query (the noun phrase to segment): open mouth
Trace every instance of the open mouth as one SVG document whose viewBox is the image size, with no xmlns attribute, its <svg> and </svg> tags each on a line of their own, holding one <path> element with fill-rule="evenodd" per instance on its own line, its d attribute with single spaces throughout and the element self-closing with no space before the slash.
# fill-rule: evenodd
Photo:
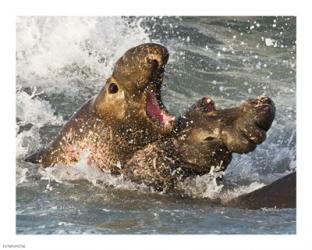
<svg viewBox="0 0 312 250">
<path fill-rule="evenodd" d="M 175 120 L 175 117 L 169 114 L 168 112 L 162 103 L 159 97 L 159 95 L 156 95 L 155 92 L 149 92 L 147 95 L 146 108 L 146 112 L 149 117 L 152 121 L 155 121 L 165 126 L 168 126 L 171 122 Z"/>
</svg>

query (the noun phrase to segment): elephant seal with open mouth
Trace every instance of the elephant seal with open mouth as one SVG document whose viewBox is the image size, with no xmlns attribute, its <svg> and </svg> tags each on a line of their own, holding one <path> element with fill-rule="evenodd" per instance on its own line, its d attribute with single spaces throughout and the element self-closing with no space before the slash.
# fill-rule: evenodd
<svg viewBox="0 0 312 250">
<path fill-rule="evenodd" d="M 175 117 L 169 114 L 162 102 L 160 92 L 163 79 L 164 68 L 168 60 L 169 54 L 166 48 L 158 44 L 148 43 L 130 49 L 116 62 L 112 75 L 108 79 L 98 95 L 87 101 L 71 118 L 62 129 L 54 141 L 46 148 L 30 156 L 26 160 L 40 164 L 44 167 L 59 165 L 71 166 L 80 160 L 85 154 L 89 163 L 112 173 L 120 174 L 120 166 L 124 165 L 132 156 L 132 154 L 146 145 L 171 133 L 175 122 Z"/>
</svg>

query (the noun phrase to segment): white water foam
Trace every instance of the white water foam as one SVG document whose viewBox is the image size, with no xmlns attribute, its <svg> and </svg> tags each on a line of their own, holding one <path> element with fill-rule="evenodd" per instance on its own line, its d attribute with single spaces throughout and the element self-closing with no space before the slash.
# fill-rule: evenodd
<svg viewBox="0 0 312 250">
<path fill-rule="evenodd" d="M 19 133 L 16 138 L 16 155 L 17 159 L 20 159 L 25 157 L 29 152 L 33 152 L 39 148 L 41 144 L 39 130 L 37 127 L 32 127 L 30 130 Z"/>
<path fill-rule="evenodd" d="M 27 177 L 28 169 L 24 168 L 21 167 L 17 165 L 16 168 L 16 185 L 22 184 L 23 183 L 27 181 Z"/>
<path fill-rule="evenodd" d="M 218 185 L 216 180 L 219 175 L 220 177 L 223 173 L 221 172 L 217 173 L 213 171 L 213 168 L 209 173 L 202 176 L 198 176 L 194 178 L 187 178 L 182 182 L 178 184 L 178 189 L 182 191 L 185 194 L 191 197 L 198 198 L 205 198 L 216 199 L 222 191 L 223 185 Z"/>
<path fill-rule="evenodd" d="M 41 176 L 41 179 L 50 181 L 46 189 L 51 190 L 52 186 L 51 181 L 54 181 L 58 183 L 64 183 L 62 182 L 81 180 L 86 180 L 95 186 L 100 187 L 105 187 L 110 186 L 119 189 L 134 190 L 147 191 L 148 189 L 146 186 L 137 184 L 130 181 L 125 180 L 122 176 L 114 176 L 109 173 L 104 172 L 97 167 L 93 166 L 88 163 L 88 152 L 83 152 L 81 158 L 77 163 L 70 167 L 66 166 L 57 166 L 45 168 L 40 168 L 39 172 Z"/>
<path fill-rule="evenodd" d="M 62 125 L 64 121 L 63 121 L 62 117 L 55 115 L 55 111 L 49 102 L 41 99 L 37 97 L 36 89 L 34 89 L 31 95 L 23 91 L 18 90 L 16 96 L 16 116 L 18 120 L 16 128 L 17 132 L 16 141 L 16 153 L 17 158 L 21 158 L 25 156 L 30 152 L 32 152 L 36 150 L 40 147 L 41 143 L 39 131 L 40 128 L 45 125 Z M 30 124 L 31 128 L 30 129 L 19 132 L 19 129 L 23 126 L 25 126 Z"/>
<path fill-rule="evenodd" d="M 30 123 L 38 127 L 41 127 L 48 124 L 53 125 L 62 125 L 64 121 L 63 121 L 62 117 L 54 115 L 55 111 L 49 102 L 41 99 L 37 97 L 36 89 L 35 87 L 31 95 L 21 90 L 17 91 L 16 100 L 17 108 L 16 115 L 19 120 L 18 125 L 25 125 Z"/>
<path fill-rule="evenodd" d="M 148 35 L 140 25 L 141 21 L 137 19 L 133 21 L 120 17 L 18 17 L 16 26 L 17 32 L 17 46 L 16 50 L 17 64 L 16 70 L 19 76 L 28 79 L 32 76 L 43 77 L 59 77 L 63 75 L 67 76 L 71 74 L 79 73 L 83 70 L 91 76 L 108 76 L 114 63 L 125 51 L 134 46 L 149 41 Z"/>
</svg>

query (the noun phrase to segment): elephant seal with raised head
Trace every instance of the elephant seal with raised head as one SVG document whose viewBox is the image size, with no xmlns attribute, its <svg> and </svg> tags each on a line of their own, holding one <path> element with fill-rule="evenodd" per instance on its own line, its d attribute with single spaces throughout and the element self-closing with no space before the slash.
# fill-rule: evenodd
<svg viewBox="0 0 312 250">
<path fill-rule="evenodd" d="M 147 144 L 171 133 L 175 122 L 175 117 L 169 114 L 162 102 L 160 92 L 163 79 L 164 68 L 168 60 L 169 54 L 166 48 L 158 44 L 148 43 L 130 49 L 116 62 L 112 75 L 107 80 L 105 86 L 101 89 L 100 93 L 86 102 L 71 118 L 62 129 L 54 141 L 46 148 L 30 156 L 26 160 L 40 164 L 44 167 L 59 165 L 70 166 L 80 160 L 83 154 L 87 155 L 89 163 L 95 165 L 105 171 L 120 173 L 120 166 L 130 159 L 133 153 Z"/>
</svg>

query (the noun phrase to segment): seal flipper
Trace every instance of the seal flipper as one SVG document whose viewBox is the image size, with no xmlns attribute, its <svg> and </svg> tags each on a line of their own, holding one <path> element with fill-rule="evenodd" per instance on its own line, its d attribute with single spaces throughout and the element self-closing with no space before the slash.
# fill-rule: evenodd
<svg viewBox="0 0 312 250">
<path fill-rule="evenodd" d="M 31 162 L 36 164 L 41 162 L 43 153 L 45 152 L 45 148 L 42 148 L 38 150 L 34 153 L 26 157 L 25 160 L 27 162 Z"/>
<path fill-rule="evenodd" d="M 296 172 L 294 172 L 277 180 L 272 183 L 254 191 L 240 196 L 229 201 L 224 204 L 227 206 L 245 208 L 251 209 L 270 208 L 296 208 Z"/>
</svg>

